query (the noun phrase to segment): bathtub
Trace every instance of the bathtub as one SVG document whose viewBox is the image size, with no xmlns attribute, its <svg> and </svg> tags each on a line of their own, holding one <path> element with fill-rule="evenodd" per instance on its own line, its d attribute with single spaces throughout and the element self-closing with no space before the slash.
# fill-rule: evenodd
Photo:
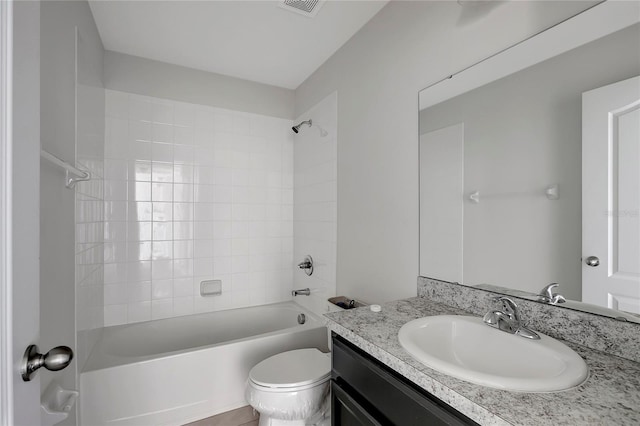
<svg viewBox="0 0 640 426">
<path fill-rule="evenodd" d="M 262 360 L 281 351 L 310 347 L 316 347 L 325 352 L 329 351 L 327 330 L 321 319 L 293 302 L 275 304 L 187 316 L 105 328 L 88 359 L 80 376 L 80 425 L 179 425 L 247 405 L 243 395 L 249 369 Z M 297 319 L 301 312 L 306 316 L 305 324 L 299 325 Z"/>
</svg>

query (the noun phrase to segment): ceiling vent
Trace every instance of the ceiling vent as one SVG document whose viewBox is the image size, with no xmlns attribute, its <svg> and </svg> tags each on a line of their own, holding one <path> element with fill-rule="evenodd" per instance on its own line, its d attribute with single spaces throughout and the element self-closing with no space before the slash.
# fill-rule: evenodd
<svg viewBox="0 0 640 426">
<path fill-rule="evenodd" d="M 279 3 L 279 6 L 282 8 L 288 10 L 307 17 L 314 17 L 318 12 L 325 0 L 284 0 Z"/>
</svg>

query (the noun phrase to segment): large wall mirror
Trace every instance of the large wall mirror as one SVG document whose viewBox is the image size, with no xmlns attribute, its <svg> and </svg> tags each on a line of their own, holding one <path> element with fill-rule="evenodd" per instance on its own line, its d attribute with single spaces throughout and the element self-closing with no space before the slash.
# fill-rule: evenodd
<svg viewBox="0 0 640 426">
<path fill-rule="evenodd" d="M 420 275 L 529 298 L 534 300 L 640 322 L 640 9 L 637 2 L 604 2 L 532 38 L 420 92 Z M 560 286 L 544 290 L 550 283 Z"/>
</svg>

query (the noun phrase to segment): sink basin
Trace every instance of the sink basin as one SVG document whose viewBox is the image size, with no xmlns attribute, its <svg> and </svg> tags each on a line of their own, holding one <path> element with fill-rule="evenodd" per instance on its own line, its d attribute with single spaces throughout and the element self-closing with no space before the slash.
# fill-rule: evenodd
<svg viewBox="0 0 640 426">
<path fill-rule="evenodd" d="M 588 370 L 586 363 L 579 355 L 566 345 L 539 332 L 540 340 L 531 340 L 496 329 L 484 324 L 481 318 L 468 316 L 443 315 L 420 318 L 406 323 L 400 330 L 398 336 L 401 346 L 416 360 L 435 370 L 472 383 L 505 390 L 528 392 L 550 392 L 563 390 L 579 385 L 587 378 Z"/>
</svg>

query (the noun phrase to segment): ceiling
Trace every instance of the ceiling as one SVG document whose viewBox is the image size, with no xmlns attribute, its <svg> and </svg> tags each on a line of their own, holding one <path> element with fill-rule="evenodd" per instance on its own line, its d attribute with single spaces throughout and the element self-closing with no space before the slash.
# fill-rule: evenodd
<svg viewBox="0 0 640 426">
<path fill-rule="evenodd" d="M 251 1 L 122 1 L 90 0 L 90 5 L 105 49 L 291 89 L 295 89 L 347 41 L 385 5 L 388 1 L 337 1 L 326 1 L 313 19 L 278 7 L 279 2 L 271 0 Z"/>
</svg>

